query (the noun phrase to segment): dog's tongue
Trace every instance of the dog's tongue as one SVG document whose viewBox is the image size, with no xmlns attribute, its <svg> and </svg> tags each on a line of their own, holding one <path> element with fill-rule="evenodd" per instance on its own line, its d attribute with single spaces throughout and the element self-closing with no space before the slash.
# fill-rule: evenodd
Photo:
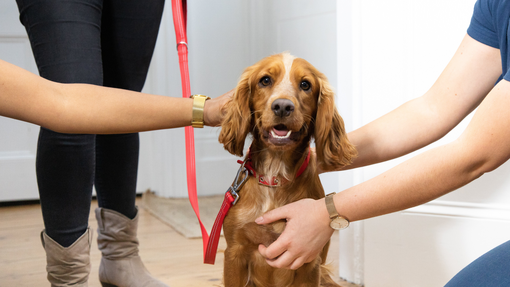
<svg viewBox="0 0 510 287">
<path fill-rule="evenodd" d="M 286 136 L 288 133 L 288 131 L 286 127 L 282 125 L 279 125 L 273 128 L 273 132 L 278 136 Z"/>
</svg>

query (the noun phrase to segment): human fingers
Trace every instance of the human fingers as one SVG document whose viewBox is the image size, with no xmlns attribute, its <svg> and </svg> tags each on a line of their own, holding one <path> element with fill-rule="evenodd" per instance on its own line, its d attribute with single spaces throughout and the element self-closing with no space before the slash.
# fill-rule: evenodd
<svg viewBox="0 0 510 287">
<path fill-rule="evenodd" d="M 258 224 L 267 224 L 283 219 L 287 219 L 288 217 L 288 213 L 287 215 L 288 210 L 287 206 L 283 206 L 272 210 L 267 212 L 261 216 L 254 221 Z"/>
<path fill-rule="evenodd" d="M 231 99 L 233 95 L 235 90 L 234 89 L 218 97 L 207 101 L 206 102 L 204 108 L 204 121 L 205 125 L 210 126 L 219 126 L 223 119 L 226 109 L 225 109 L 227 102 Z"/>
<path fill-rule="evenodd" d="M 295 270 L 302 266 L 305 263 L 301 257 L 296 257 L 295 255 L 288 251 L 286 251 L 278 257 L 274 259 L 266 259 L 267 264 L 275 268 L 282 269 L 288 269 Z"/>
<path fill-rule="evenodd" d="M 277 239 L 277 240 L 267 247 L 261 244 L 260 244 L 258 249 L 260 254 L 266 259 L 269 260 L 274 260 L 280 256 L 282 254 L 287 251 L 287 246 L 283 243 Z"/>
<path fill-rule="evenodd" d="M 259 252 L 266 258 L 266 262 L 271 266 L 276 268 L 297 270 L 297 269 L 306 263 L 311 262 L 319 254 L 316 252 L 310 252 L 307 246 L 299 246 L 302 244 L 286 237 L 289 234 L 284 231 L 277 241 L 273 242 L 270 246 L 266 247 L 263 245 L 259 245 Z M 292 233 L 291 237 L 299 235 Z"/>
</svg>

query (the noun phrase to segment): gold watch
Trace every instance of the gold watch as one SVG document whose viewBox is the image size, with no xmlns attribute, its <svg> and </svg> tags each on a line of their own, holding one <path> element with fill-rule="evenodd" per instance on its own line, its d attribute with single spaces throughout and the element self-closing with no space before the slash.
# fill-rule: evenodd
<svg viewBox="0 0 510 287">
<path fill-rule="evenodd" d="M 204 111 L 205 101 L 211 98 L 204 95 L 196 94 L 197 95 L 192 95 L 189 97 L 193 99 L 192 119 L 191 126 L 195 128 L 203 128 L 204 124 Z"/>
<path fill-rule="evenodd" d="M 339 215 L 334 204 L 333 197 L 336 193 L 334 192 L 327 195 L 326 194 L 325 200 L 326 206 L 331 220 L 330 223 L 330 227 L 336 230 L 344 229 L 348 227 L 349 225 L 349 221 L 344 217 Z"/>
</svg>

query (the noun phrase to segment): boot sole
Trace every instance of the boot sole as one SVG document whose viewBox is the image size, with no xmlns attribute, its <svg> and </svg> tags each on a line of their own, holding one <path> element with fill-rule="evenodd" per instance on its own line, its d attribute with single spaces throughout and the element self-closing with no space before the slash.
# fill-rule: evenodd
<svg viewBox="0 0 510 287">
<path fill-rule="evenodd" d="M 100 282 L 102 286 L 103 287 L 117 287 L 119 286 L 113 285 L 108 283 Z"/>
</svg>

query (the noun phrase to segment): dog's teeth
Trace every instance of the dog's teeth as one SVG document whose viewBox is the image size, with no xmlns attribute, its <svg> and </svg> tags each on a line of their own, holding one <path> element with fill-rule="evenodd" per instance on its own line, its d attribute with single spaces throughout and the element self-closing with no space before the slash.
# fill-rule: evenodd
<svg viewBox="0 0 510 287">
<path fill-rule="evenodd" d="M 292 132 L 292 131 L 289 130 L 285 136 L 279 136 L 273 131 L 271 131 L 272 136 L 275 138 L 283 139 L 288 138 L 289 138 Z"/>
</svg>

